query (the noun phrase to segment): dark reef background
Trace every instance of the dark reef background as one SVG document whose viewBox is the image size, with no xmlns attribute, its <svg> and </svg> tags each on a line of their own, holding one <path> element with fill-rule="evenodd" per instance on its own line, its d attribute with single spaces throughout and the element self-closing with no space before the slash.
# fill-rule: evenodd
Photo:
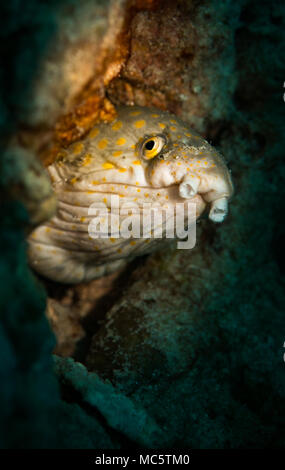
<svg viewBox="0 0 285 470">
<path fill-rule="evenodd" d="M 27 264 L 25 238 L 33 211 L 40 205 L 41 199 L 29 206 L 30 181 L 28 148 L 35 148 L 32 135 L 44 133 L 48 106 L 31 98 L 37 72 L 51 42 L 61 26 L 57 16 L 59 8 L 65 8 L 65 16 L 78 14 L 78 5 L 72 0 L 11 0 L 0 4 L 1 27 L 0 32 L 0 111 L 1 143 L 0 184 L 1 227 L 0 235 L 0 448 L 182 448 L 283 448 L 285 435 L 285 301 L 284 211 L 285 191 L 284 87 L 285 79 L 285 5 L 283 1 L 255 0 L 144 2 L 117 2 L 118 14 L 128 8 L 129 41 L 132 45 L 126 63 L 105 87 L 104 93 L 115 106 L 119 102 L 150 103 L 179 114 L 186 119 L 222 151 L 232 171 L 235 193 L 227 222 L 217 227 L 203 218 L 198 228 L 198 244 L 191 254 L 178 253 L 174 246 L 137 262 L 120 279 L 111 300 L 99 303 L 93 313 L 101 315 L 99 324 L 89 321 L 92 333 L 82 349 L 72 354 L 52 355 L 57 340 L 44 313 L 49 289 L 31 273 Z M 96 1 L 99 37 L 105 27 L 104 18 L 111 2 Z M 160 34 L 150 37 L 159 16 Z M 10 145 L 24 141 L 22 151 Z M 146 74 L 141 62 L 152 67 Z M 57 118 L 51 113 L 50 121 L 55 125 Z M 165 77 L 157 73 L 165 67 Z M 88 8 L 89 1 L 79 3 Z M 186 36 L 194 38 L 188 45 Z"/>
</svg>

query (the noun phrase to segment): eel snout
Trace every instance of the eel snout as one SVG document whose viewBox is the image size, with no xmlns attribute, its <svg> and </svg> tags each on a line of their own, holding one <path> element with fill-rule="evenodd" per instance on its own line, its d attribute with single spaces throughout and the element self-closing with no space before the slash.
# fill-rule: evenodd
<svg viewBox="0 0 285 470">
<path fill-rule="evenodd" d="M 198 195 L 202 197 L 205 202 L 210 204 L 209 218 L 214 222 L 223 222 L 228 212 L 228 201 L 233 193 L 233 185 L 231 179 L 230 173 L 226 166 L 220 157 L 209 159 L 203 159 L 196 161 L 192 156 L 188 158 L 183 158 L 161 161 L 152 168 L 151 177 L 151 183 L 153 187 L 163 187 L 178 184 L 179 196 L 184 199 L 190 199 Z"/>
</svg>

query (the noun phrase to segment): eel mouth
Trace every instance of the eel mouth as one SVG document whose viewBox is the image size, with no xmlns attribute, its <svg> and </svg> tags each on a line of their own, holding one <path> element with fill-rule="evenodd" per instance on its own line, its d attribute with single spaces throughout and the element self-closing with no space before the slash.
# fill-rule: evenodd
<svg viewBox="0 0 285 470">
<path fill-rule="evenodd" d="M 88 217 L 88 208 L 95 202 L 104 202 L 109 208 L 111 196 L 116 195 L 120 197 L 120 204 L 127 200 L 137 202 L 139 206 L 143 203 L 160 202 L 173 204 L 185 201 L 185 203 L 190 202 L 196 204 L 196 211 L 198 218 L 204 210 L 208 202 L 210 206 L 209 218 L 215 222 L 222 222 L 226 216 L 228 208 L 227 197 L 220 197 L 218 194 L 214 201 L 208 198 L 209 192 L 201 192 L 201 179 L 195 173 L 187 174 L 183 173 L 178 176 L 179 181 L 174 182 L 172 177 L 169 181 L 161 181 L 162 185 L 154 185 L 151 180 L 140 184 L 123 181 L 112 181 L 104 182 L 94 185 L 90 182 L 82 184 L 82 180 L 75 184 L 67 184 L 64 188 L 55 186 L 54 187 L 61 210 L 64 214 L 64 220 L 69 219 L 68 213 L 76 219 L 81 218 Z"/>
<path fill-rule="evenodd" d="M 58 209 L 61 215 L 64 220 L 74 224 L 76 220 L 80 221 L 84 218 L 89 219 L 88 209 L 92 206 L 95 208 L 96 201 L 100 204 L 104 203 L 109 208 L 111 208 L 112 196 L 119 196 L 119 203 L 120 207 L 125 202 L 132 202 L 137 203 L 139 213 L 145 203 L 157 203 L 163 206 L 172 205 L 190 202 L 196 205 L 196 209 L 197 217 L 199 217 L 204 210 L 207 203 L 204 199 L 202 194 L 197 191 L 198 184 L 195 187 L 195 183 L 192 179 L 188 181 L 186 179 L 180 183 L 173 183 L 169 185 L 164 185 L 160 187 L 155 187 L 149 184 L 132 184 L 124 182 L 102 183 L 91 189 L 89 187 L 84 189 L 76 187 L 70 188 L 66 188 L 58 194 Z"/>
</svg>

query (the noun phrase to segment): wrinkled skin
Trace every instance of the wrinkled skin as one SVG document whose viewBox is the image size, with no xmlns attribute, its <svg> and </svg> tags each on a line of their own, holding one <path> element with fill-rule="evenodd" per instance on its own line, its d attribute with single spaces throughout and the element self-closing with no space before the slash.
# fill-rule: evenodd
<svg viewBox="0 0 285 470">
<path fill-rule="evenodd" d="M 66 283 L 77 283 L 94 279 L 117 269 L 132 257 L 150 252 L 161 245 L 163 239 L 153 237 L 153 230 L 161 228 L 163 237 L 166 237 L 166 221 L 155 215 L 153 229 L 142 236 L 142 231 L 128 238 L 121 236 L 118 230 L 110 234 L 110 212 L 101 213 L 102 224 L 106 238 L 98 237 L 98 224 L 91 223 L 98 212 L 90 210 L 90 205 L 95 203 L 110 209 L 112 195 L 119 195 L 120 203 L 131 203 L 135 208 L 132 213 L 142 228 L 142 220 L 138 219 L 145 203 L 157 204 L 163 210 L 176 208 L 172 217 L 183 218 L 183 222 L 188 226 L 194 223 L 209 203 L 209 218 L 215 222 L 223 222 L 228 210 L 228 199 L 232 196 L 233 188 L 229 172 L 222 158 L 214 148 L 184 123 L 174 116 L 154 109 L 124 106 L 119 108 L 117 118 L 111 123 L 101 123 L 95 126 L 85 138 L 59 153 L 56 161 L 48 167 L 54 190 L 58 198 L 58 207 L 56 215 L 48 222 L 38 227 L 30 236 L 28 254 L 31 266 L 41 274 L 55 281 Z M 196 212 L 186 220 L 187 208 L 188 203 L 195 204 Z M 120 229 L 127 213 L 119 216 L 118 223 Z M 185 211 L 178 211 L 176 203 L 180 204 Z M 157 150 L 151 148 L 155 143 Z"/>
</svg>

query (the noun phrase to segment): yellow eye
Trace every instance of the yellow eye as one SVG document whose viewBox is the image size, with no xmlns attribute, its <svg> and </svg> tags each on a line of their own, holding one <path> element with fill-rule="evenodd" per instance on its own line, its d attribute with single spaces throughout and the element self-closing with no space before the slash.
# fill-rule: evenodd
<svg viewBox="0 0 285 470">
<path fill-rule="evenodd" d="M 166 142 L 164 137 L 162 136 L 152 136 L 154 137 L 150 137 L 146 140 L 144 142 L 142 146 L 142 154 L 144 158 L 144 159 L 149 160 L 157 156 L 161 151 Z"/>
</svg>

